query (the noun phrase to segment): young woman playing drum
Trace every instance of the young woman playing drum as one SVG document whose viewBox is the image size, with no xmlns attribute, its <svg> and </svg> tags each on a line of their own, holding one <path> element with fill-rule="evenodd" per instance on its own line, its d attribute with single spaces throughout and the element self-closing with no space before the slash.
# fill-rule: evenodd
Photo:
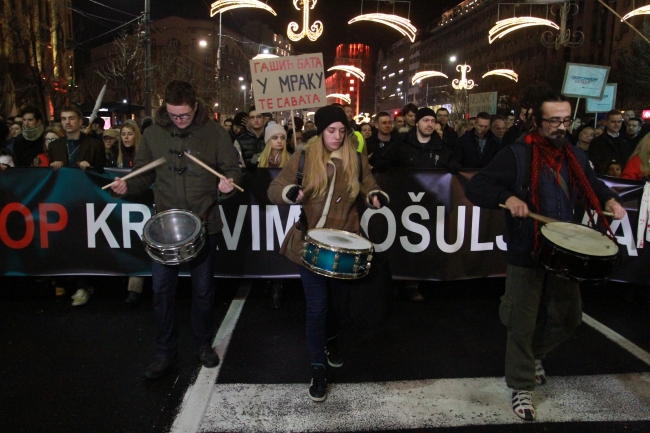
<svg viewBox="0 0 650 433">
<path fill-rule="evenodd" d="M 355 136 L 351 136 L 345 112 L 338 106 L 326 106 L 316 111 L 315 120 L 318 134 L 309 141 L 304 152 L 296 152 L 270 186 L 268 192 L 269 199 L 276 204 L 302 204 L 306 227 L 301 227 L 299 223 L 292 227 L 279 252 L 298 265 L 307 304 L 306 321 L 306 330 L 312 373 L 312 382 L 309 388 L 309 397 L 315 401 L 325 401 L 327 394 L 326 363 L 333 367 L 341 367 L 343 363 L 338 347 L 337 335 L 341 291 L 348 285 L 346 281 L 320 275 L 301 265 L 302 232 L 314 228 L 329 228 L 358 234 L 360 229 L 359 216 L 356 205 L 358 198 L 362 199 L 368 207 L 379 208 L 389 203 L 388 196 L 380 190 L 373 177 L 366 156 L 356 153 L 357 144 Z M 300 181 L 297 177 L 302 157 L 304 178 Z"/>
</svg>

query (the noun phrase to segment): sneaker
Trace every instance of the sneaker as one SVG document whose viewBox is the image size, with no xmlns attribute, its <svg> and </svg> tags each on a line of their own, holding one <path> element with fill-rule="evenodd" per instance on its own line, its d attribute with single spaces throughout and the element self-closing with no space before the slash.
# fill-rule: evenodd
<svg viewBox="0 0 650 433">
<path fill-rule="evenodd" d="M 178 355 L 174 354 L 172 358 L 156 355 L 150 364 L 145 370 L 143 374 L 145 378 L 150 380 L 157 379 L 165 375 L 178 361 Z"/>
<path fill-rule="evenodd" d="M 58 297 L 64 296 L 66 293 L 66 291 L 64 287 L 55 287 L 55 296 Z"/>
<path fill-rule="evenodd" d="M 326 400 L 327 396 L 327 391 L 326 368 L 323 364 L 312 364 L 312 378 L 311 383 L 309 389 L 309 396 L 312 401 L 319 402 Z"/>
<path fill-rule="evenodd" d="M 531 391 L 519 390 L 513 390 L 512 395 L 512 408 L 516 415 L 520 417 L 521 419 L 529 421 L 535 420 L 536 416 L 535 409 L 533 405 L 533 394 Z"/>
<path fill-rule="evenodd" d="M 211 346 L 203 346 L 199 351 L 199 360 L 205 368 L 212 368 L 217 366 L 220 362 L 219 356 L 217 354 Z"/>
<path fill-rule="evenodd" d="M 90 296 L 90 294 L 84 289 L 78 289 L 72 297 L 73 301 L 71 306 L 79 306 L 87 304 L 89 300 Z"/>
<path fill-rule="evenodd" d="M 547 381 L 547 379 L 545 371 L 543 367 L 542 362 L 540 359 L 536 359 L 535 362 L 535 381 L 536 385 L 544 385 Z"/>
<path fill-rule="evenodd" d="M 338 341 L 338 337 L 333 337 L 327 341 L 325 352 L 327 358 L 327 362 L 329 366 L 337 368 L 342 367 L 343 363 L 343 359 L 339 349 Z"/>
</svg>

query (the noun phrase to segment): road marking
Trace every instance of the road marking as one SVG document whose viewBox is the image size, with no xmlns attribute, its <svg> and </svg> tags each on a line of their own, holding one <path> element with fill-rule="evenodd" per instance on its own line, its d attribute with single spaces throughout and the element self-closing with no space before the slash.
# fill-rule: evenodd
<svg viewBox="0 0 650 433">
<path fill-rule="evenodd" d="M 428 380 L 373 383 L 331 384 L 327 401 L 315 404 L 307 396 L 307 384 L 262 385 L 258 384 L 216 384 L 214 393 L 200 427 L 200 432 L 278 432 L 386 430 L 481 425 L 518 424 L 525 423 L 512 412 L 510 404 L 510 392 L 502 377 L 493 378 L 432 379 Z M 650 372 L 631 374 L 551 377 L 546 385 L 537 388 L 534 397 L 539 422 L 563 422 L 630 421 L 650 420 Z"/>
<path fill-rule="evenodd" d="M 194 383 L 186 391 L 178 413 L 171 429 L 171 433 L 194 433 L 198 431 L 201 421 L 208 406 L 222 365 L 234 330 L 252 285 L 252 280 L 248 279 L 243 281 L 233 299 L 213 342 L 213 347 L 217 347 L 217 352 L 221 360 L 218 366 L 210 369 L 202 367 Z"/>
<path fill-rule="evenodd" d="M 584 313 L 583 312 L 582 321 L 598 331 L 638 358 L 646 364 L 650 365 L 650 353 L 649 353 L 621 335 Z"/>
</svg>

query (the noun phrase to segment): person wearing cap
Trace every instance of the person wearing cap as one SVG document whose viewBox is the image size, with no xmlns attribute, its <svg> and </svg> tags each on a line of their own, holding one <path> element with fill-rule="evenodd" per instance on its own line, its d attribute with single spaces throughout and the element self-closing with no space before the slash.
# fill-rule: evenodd
<svg viewBox="0 0 650 433">
<path fill-rule="evenodd" d="M 115 129 L 107 129 L 103 131 L 102 139 L 104 144 L 106 156 L 106 167 L 117 167 L 117 162 L 120 143 L 120 134 L 119 130 Z"/>
<path fill-rule="evenodd" d="M 306 332 L 312 376 L 312 381 L 309 390 L 309 398 L 315 401 L 324 401 L 327 397 L 327 367 L 341 367 L 343 362 L 338 346 L 338 325 L 341 294 L 351 283 L 347 280 L 333 279 L 313 272 L 301 264 L 302 233 L 315 228 L 326 228 L 360 234 L 360 221 L 357 209 L 357 199 L 362 200 L 367 207 L 378 209 L 388 204 L 389 198 L 378 186 L 371 172 L 366 155 L 357 152 L 356 136 L 351 135 L 345 113 L 340 107 L 328 106 L 319 109 L 314 116 L 318 134 L 309 140 L 304 151 L 296 152 L 269 186 L 268 196 L 272 203 L 279 205 L 301 204 L 303 211 L 301 221 L 293 226 L 285 238 L 280 253 L 299 266 L 298 270 L 301 277 L 306 300 Z M 304 176 L 301 182 L 296 178 L 301 164 Z"/>
<path fill-rule="evenodd" d="M 289 159 L 290 155 L 287 150 L 286 133 L 283 127 L 276 123 L 277 122 L 270 121 L 265 128 L 264 141 L 265 139 L 265 147 L 262 152 L 253 156 L 251 163 L 264 168 L 281 168 L 286 164 Z"/>
</svg>

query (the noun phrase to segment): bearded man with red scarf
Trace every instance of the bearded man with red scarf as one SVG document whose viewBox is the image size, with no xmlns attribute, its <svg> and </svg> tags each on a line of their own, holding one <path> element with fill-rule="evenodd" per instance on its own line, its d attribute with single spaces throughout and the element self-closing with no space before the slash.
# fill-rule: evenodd
<svg viewBox="0 0 650 433">
<path fill-rule="evenodd" d="M 581 215 L 575 209 L 577 204 L 599 214 L 599 220 L 608 228 L 606 218 L 600 214 L 603 209 L 614 214 L 615 220 L 625 217 L 625 209 L 619 204 L 617 195 L 597 178 L 584 152 L 571 145 L 567 139 L 566 128 L 572 123 L 570 103 L 561 94 L 546 90 L 537 96 L 533 114 L 536 129 L 522 136 L 512 145 L 502 149 L 488 165 L 471 179 L 466 188 L 466 196 L 474 205 L 497 210 L 501 204 L 507 207 L 506 215 L 507 267 L 505 293 L 502 297 L 499 311 L 500 319 L 508 329 L 505 369 L 506 383 L 512 390 L 512 407 L 516 415 L 525 420 L 534 420 L 536 416 L 532 392 L 536 386 L 546 383 L 546 374 L 542 365 L 545 355 L 569 337 L 580 323 L 582 313 L 579 286 L 577 282 L 546 272 L 533 256 L 538 242 L 538 223 L 528 216 L 533 212 L 562 221 L 579 222 L 573 220 Z"/>
</svg>

